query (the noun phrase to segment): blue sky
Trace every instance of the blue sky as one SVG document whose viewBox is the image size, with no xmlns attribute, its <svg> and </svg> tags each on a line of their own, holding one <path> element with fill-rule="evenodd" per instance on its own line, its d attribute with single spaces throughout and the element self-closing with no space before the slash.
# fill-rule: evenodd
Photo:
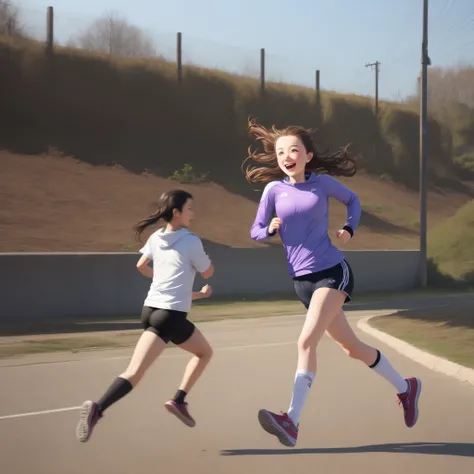
<svg viewBox="0 0 474 474">
<path fill-rule="evenodd" d="M 366 95 L 374 95 L 374 70 L 365 67 L 366 63 L 380 61 L 380 98 L 398 100 L 414 92 L 420 68 L 422 13 L 422 0 L 241 0 L 95 0 L 16 0 L 23 9 L 27 24 L 35 28 L 40 36 L 44 31 L 44 11 L 49 4 L 55 7 L 56 39 L 65 42 L 107 11 L 115 11 L 135 25 L 147 30 L 153 36 L 159 52 L 172 59 L 175 50 L 176 32 L 181 31 L 183 35 L 183 61 L 245 73 L 257 76 L 259 71 L 259 50 L 264 46 L 267 56 L 267 78 L 313 86 L 315 70 L 321 69 L 321 88 Z M 474 0 L 430 0 L 429 33 L 429 53 L 434 66 L 454 66 L 462 64 L 474 64 Z"/>
</svg>

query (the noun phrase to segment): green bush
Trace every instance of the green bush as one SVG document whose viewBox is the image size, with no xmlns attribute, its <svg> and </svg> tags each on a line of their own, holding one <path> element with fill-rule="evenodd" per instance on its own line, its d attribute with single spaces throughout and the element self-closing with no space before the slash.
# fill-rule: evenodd
<svg viewBox="0 0 474 474">
<path fill-rule="evenodd" d="M 469 283 L 474 283 L 474 199 L 461 208 L 454 216 L 448 219 L 431 231 L 428 236 L 428 249 L 429 255 L 433 262 L 438 268 L 440 272 L 457 280 Z"/>
<path fill-rule="evenodd" d="M 474 173 L 474 151 L 472 152 L 463 154 L 463 155 L 454 158 L 454 160 L 455 164 L 456 164 L 462 168 Z"/>
</svg>

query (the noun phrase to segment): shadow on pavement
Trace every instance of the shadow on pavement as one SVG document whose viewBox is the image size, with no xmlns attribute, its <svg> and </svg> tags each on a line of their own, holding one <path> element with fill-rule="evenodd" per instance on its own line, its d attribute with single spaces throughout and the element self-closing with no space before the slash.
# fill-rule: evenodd
<svg viewBox="0 0 474 474">
<path fill-rule="evenodd" d="M 222 450 L 219 454 L 223 456 L 281 455 L 310 454 L 345 454 L 368 453 L 397 453 L 412 454 L 435 455 L 443 455 L 469 457 L 474 457 L 474 443 L 394 443 L 392 444 L 368 445 L 364 446 L 332 448 L 270 449 L 248 449 Z"/>
</svg>

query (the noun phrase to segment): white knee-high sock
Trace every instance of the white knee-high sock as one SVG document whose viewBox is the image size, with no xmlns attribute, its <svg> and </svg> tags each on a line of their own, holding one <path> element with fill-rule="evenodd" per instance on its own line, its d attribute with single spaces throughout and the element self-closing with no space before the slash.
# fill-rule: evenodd
<svg viewBox="0 0 474 474">
<path fill-rule="evenodd" d="M 295 376 L 293 393 L 288 412 L 288 415 L 296 426 L 298 425 L 300 416 L 305 403 L 306 399 L 315 377 L 315 374 L 311 372 L 302 370 L 298 370 Z"/>
<path fill-rule="evenodd" d="M 408 389 L 408 385 L 406 379 L 401 376 L 392 366 L 383 354 L 378 350 L 377 351 L 378 356 L 376 360 L 373 365 L 370 366 L 374 371 L 383 377 L 397 389 L 398 393 L 405 393 Z"/>
</svg>

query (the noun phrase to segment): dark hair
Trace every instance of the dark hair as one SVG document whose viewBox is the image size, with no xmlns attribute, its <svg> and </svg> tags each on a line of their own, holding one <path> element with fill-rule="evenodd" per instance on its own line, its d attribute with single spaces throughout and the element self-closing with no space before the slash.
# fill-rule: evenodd
<svg viewBox="0 0 474 474">
<path fill-rule="evenodd" d="M 255 167 L 251 168 L 247 167 L 245 173 L 247 181 L 251 183 L 267 183 L 274 180 L 282 179 L 287 175 L 279 168 L 275 148 L 275 144 L 278 138 L 285 136 L 295 136 L 299 137 L 305 148 L 307 153 L 313 153 L 313 158 L 306 165 L 306 171 L 313 171 L 319 173 L 326 173 L 331 175 L 351 177 L 355 175 L 357 170 L 356 160 L 360 157 L 349 154 L 346 146 L 339 151 L 331 154 L 318 154 L 317 148 L 313 141 L 313 135 L 315 131 L 298 126 L 289 126 L 281 130 L 277 129 L 273 124 L 271 131 L 249 119 L 248 124 L 248 131 L 249 135 L 252 139 L 259 140 L 263 146 L 263 152 L 259 153 L 251 151 L 251 145 L 248 149 L 248 156 L 242 166 L 250 159 L 266 166 Z"/>
<path fill-rule="evenodd" d="M 186 191 L 177 189 L 179 190 L 171 190 L 163 193 L 160 197 L 157 211 L 143 219 L 134 226 L 134 229 L 136 233 L 136 238 L 139 240 L 142 233 L 147 227 L 156 223 L 162 218 L 165 222 L 170 222 L 173 217 L 173 212 L 175 208 L 181 212 L 188 199 L 193 199 L 192 195 Z"/>
</svg>

